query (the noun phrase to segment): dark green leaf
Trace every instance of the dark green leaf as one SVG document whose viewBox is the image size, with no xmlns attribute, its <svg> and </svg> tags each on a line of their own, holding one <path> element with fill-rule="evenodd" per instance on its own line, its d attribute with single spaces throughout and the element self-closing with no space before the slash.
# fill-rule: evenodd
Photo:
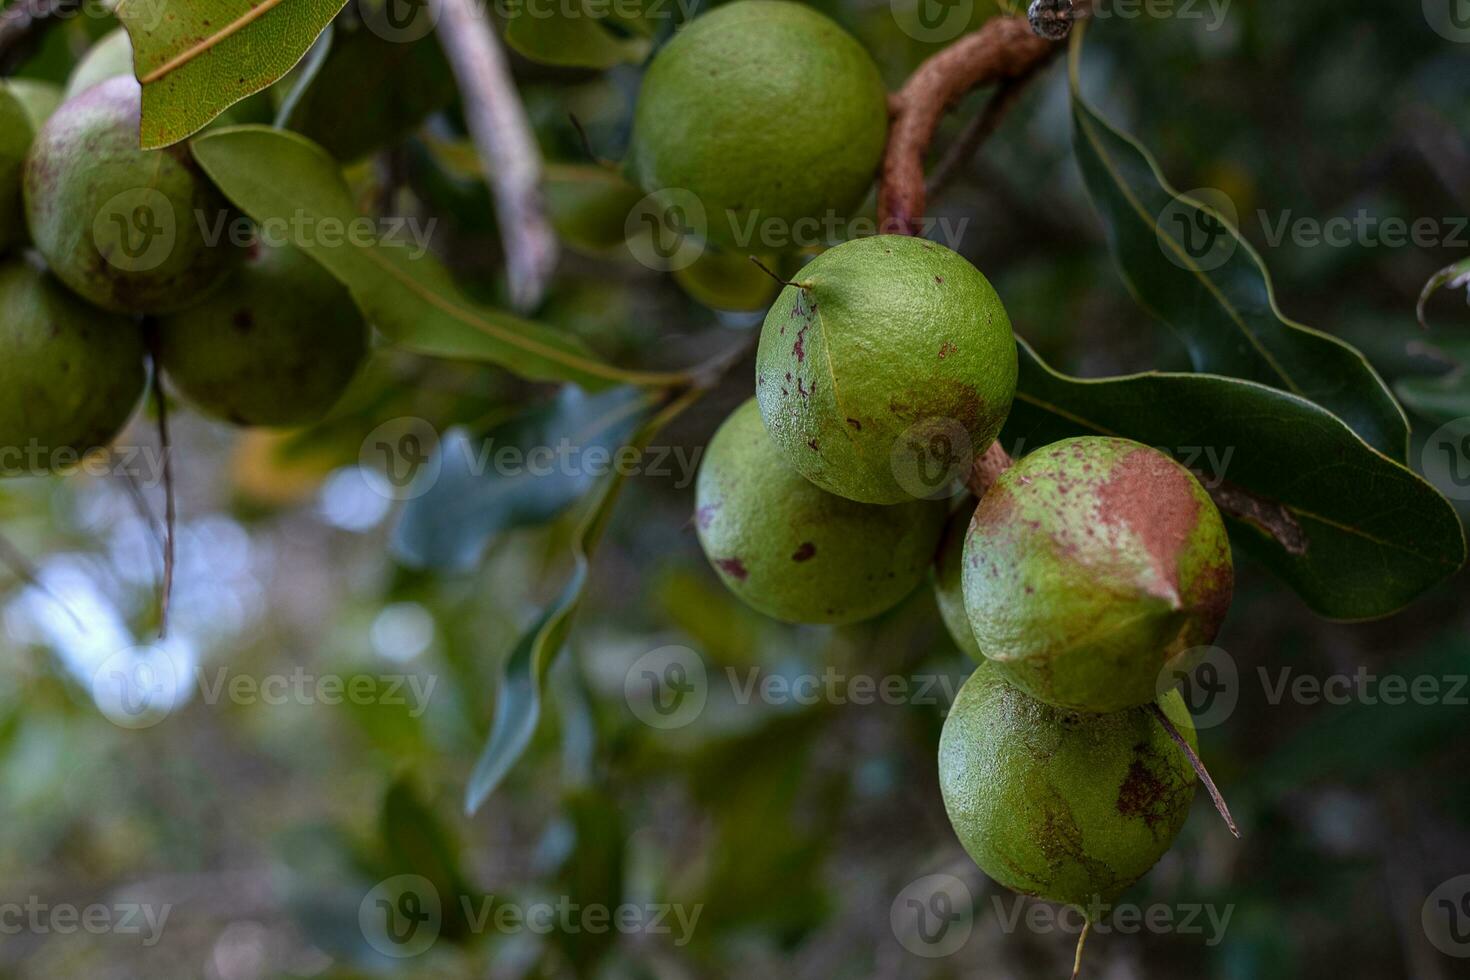
<svg viewBox="0 0 1470 980">
<path fill-rule="evenodd" d="M 379 821 L 384 853 L 383 873 L 388 876 L 406 874 L 418 875 L 430 882 L 440 897 L 444 916 L 443 933 L 449 939 L 463 939 L 470 931 L 469 923 L 464 919 L 462 899 L 472 894 L 461 865 L 458 845 L 436 815 L 419 797 L 410 777 L 400 777 L 391 785 L 384 798 Z"/>
<path fill-rule="evenodd" d="M 626 240 L 627 219 L 643 196 L 642 192 L 627 182 L 619 173 L 597 165 L 554 164 L 547 167 L 543 186 L 550 215 L 559 237 L 574 247 L 593 253 L 605 252 L 623 245 Z"/>
<path fill-rule="evenodd" d="M 636 63 L 646 57 L 651 48 L 648 24 L 643 16 L 627 17 L 619 16 L 627 4 L 590 3 L 586 0 L 566 0 L 559 4 L 548 4 L 534 0 L 508 0 L 505 6 L 505 40 L 517 52 L 535 61 L 559 66 L 606 69 L 622 63 Z"/>
<path fill-rule="evenodd" d="M 595 390 L 617 382 L 656 385 L 680 380 L 675 376 L 627 371 L 602 363 L 578 341 L 540 324 L 473 303 L 457 288 L 447 270 L 429 253 L 417 254 L 412 240 L 374 232 L 365 244 L 340 230 L 360 227 L 368 219 L 359 215 L 337 163 L 317 145 L 299 135 L 257 125 L 219 129 L 195 138 L 191 148 L 201 165 L 234 204 L 274 235 L 284 235 L 345 284 L 370 320 L 396 346 L 430 356 L 495 363 L 533 380 L 571 381 Z M 326 228 L 338 229 L 329 237 Z"/>
<path fill-rule="evenodd" d="M 599 476 L 608 472 L 614 452 L 629 438 L 650 403 L 644 391 L 623 387 L 591 396 L 571 385 L 564 386 L 554 400 L 526 410 L 478 439 L 461 429 L 448 432 L 440 445 L 438 476 L 430 490 L 406 504 L 394 535 L 394 552 L 410 565 L 461 571 L 473 569 L 491 538 L 507 530 L 549 521 L 588 491 Z"/>
<path fill-rule="evenodd" d="M 1231 520 L 1232 538 L 1281 576 L 1315 611 L 1335 619 L 1365 619 L 1389 615 L 1459 569 L 1465 559 L 1465 535 L 1453 507 L 1417 474 L 1368 445 L 1336 416 L 1308 400 L 1254 382 L 1210 375 L 1151 373 L 1089 381 L 1055 373 L 1022 343 L 1019 393 L 1005 432 L 1006 444 L 1032 448 L 1074 435 L 1101 434 L 1126 437 L 1171 451 L 1188 465 L 1209 469 L 1210 451 L 1227 484 L 1268 504 L 1279 504 L 1299 527 L 1304 548 L 1291 549 L 1253 523 Z"/>
<path fill-rule="evenodd" d="M 496 694 L 496 710 L 489 739 L 471 777 L 466 795 L 467 812 L 476 812 L 520 758 L 530 742 L 541 715 L 542 693 L 550 663 L 562 647 L 585 587 L 590 559 L 609 521 L 617 496 L 628 475 L 621 469 L 604 478 L 584 502 L 573 539 L 574 571 L 558 596 L 540 615 L 531 628 L 521 637 L 505 663 Z M 640 449 L 670 421 L 701 394 L 692 390 L 645 424 L 629 444 Z"/>
<path fill-rule="evenodd" d="M 1403 402 L 1418 415 L 1442 423 L 1470 416 L 1470 373 L 1463 367 L 1435 377 L 1420 377 L 1400 379 L 1395 384 L 1395 390 Z"/>
<path fill-rule="evenodd" d="M 141 145 L 146 150 L 174 144 L 198 131 L 231 105 L 269 86 L 293 68 L 345 4 L 346 0 L 197 0 L 165 8 L 151 0 L 123 0 L 116 12 L 132 39 L 135 73 L 143 85 Z"/>
<path fill-rule="evenodd" d="M 283 124 L 315 141 L 336 159 L 351 163 L 407 135 L 434 112 L 453 103 L 456 93 L 454 76 L 433 34 L 411 41 L 389 41 L 359 22 L 338 23 L 330 50 L 312 81 L 301 91 Z"/>
<path fill-rule="evenodd" d="M 1228 219 L 1208 204 L 1181 195 L 1167 183 L 1150 153 L 1131 137 L 1114 128 L 1088 106 L 1080 91 L 1079 70 L 1082 31 L 1077 31 L 1070 56 L 1075 155 L 1122 274 L 1140 304 L 1171 327 L 1186 346 L 1196 371 L 1247 379 L 1309 399 L 1336 414 L 1369 443 L 1394 459 L 1407 460 L 1409 424 L 1385 384 L 1359 351 L 1339 339 L 1289 320 L 1277 307 L 1271 279 L 1259 256 Z"/>
<path fill-rule="evenodd" d="M 622 904 L 627 830 L 615 800 L 603 792 L 585 788 L 572 794 L 565 801 L 563 819 L 572 838 L 572 844 L 555 877 L 561 892 L 582 908 L 596 907 L 614 910 Z M 555 941 L 571 963 L 577 976 L 592 976 L 592 969 L 616 940 L 615 930 L 596 931 L 574 928 L 557 928 Z"/>
</svg>

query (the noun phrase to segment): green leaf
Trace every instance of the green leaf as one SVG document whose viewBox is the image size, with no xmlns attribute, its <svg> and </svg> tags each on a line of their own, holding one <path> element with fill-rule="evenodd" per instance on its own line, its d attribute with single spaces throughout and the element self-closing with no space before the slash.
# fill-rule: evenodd
<svg viewBox="0 0 1470 980">
<path fill-rule="evenodd" d="M 1443 423 L 1470 416 L 1470 372 L 1462 366 L 1445 374 L 1433 377 L 1419 377 L 1400 379 L 1395 384 L 1395 390 L 1403 402 L 1418 415 L 1436 422 Z"/>
<path fill-rule="evenodd" d="M 1201 467 L 1200 451 L 1213 450 L 1227 486 L 1251 495 L 1265 505 L 1280 505 L 1299 528 L 1301 548 L 1289 548 L 1257 524 L 1230 517 L 1232 538 L 1284 579 L 1316 611 L 1333 619 L 1356 620 L 1388 616 L 1455 572 L 1465 561 L 1465 536 L 1454 509 L 1427 481 L 1371 446 L 1328 411 L 1306 399 L 1251 381 L 1210 375 L 1154 373 L 1090 380 L 1068 377 L 1052 370 L 1023 342 L 1018 396 L 1002 438 L 1029 449 L 1075 435 L 1118 435 L 1170 451 L 1188 465 Z"/>
<path fill-rule="evenodd" d="M 585 0 L 566 0 L 558 4 L 548 4 L 535 0 L 509 0 L 505 5 L 505 40 L 517 52 L 535 61 L 558 66 L 606 69 L 622 63 L 642 62 L 651 49 L 649 25 L 644 16 L 626 17 L 619 15 L 626 4 L 610 4 Z"/>
<path fill-rule="evenodd" d="M 554 878 L 561 893 L 582 907 L 618 908 L 623 902 L 628 831 L 615 799 L 599 789 L 586 788 L 569 794 L 564 803 L 561 829 L 571 834 L 571 845 Z M 552 937 L 573 967 L 572 976 L 595 976 L 593 968 L 614 944 L 617 937 L 613 930 L 589 930 L 559 925 Z"/>
<path fill-rule="evenodd" d="M 294 67 L 345 4 L 346 0 L 192 0 L 188 3 L 162 6 L 154 0 L 122 0 L 116 12 L 132 40 L 135 73 L 143 86 L 141 144 L 147 150 L 174 144 L 200 130 L 228 107 L 274 83 Z"/>
<path fill-rule="evenodd" d="M 387 876 L 406 874 L 419 875 L 430 882 L 440 897 L 444 914 L 443 935 L 456 941 L 468 935 L 472 930 L 463 913 L 463 900 L 471 896 L 471 889 L 462 868 L 458 843 L 419 795 L 411 778 L 404 776 L 397 779 L 385 794 L 379 818 L 384 860 L 383 872 Z"/>
<path fill-rule="evenodd" d="M 393 143 L 417 128 L 429 115 L 453 103 L 456 95 L 454 76 L 433 34 L 411 41 L 391 41 L 370 30 L 361 22 L 338 24 L 330 50 L 315 75 L 303 89 L 282 122 L 285 127 L 298 132 L 322 146 L 333 158 L 351 163 Z"/>
<path fill-rule="evenodd" d="M 445 434 L 438 453 L 438 475 L 430 490 L 407 502 L 394 533 L 393 550 L 407 565 L 460 571 L 473 569 L 491 539 L 506 530 L 548 522 L 590 490 L 651 405 L 646 392 L 625 386 L 592 396 L 569 384 L 551 401 L 531 407 L 477 439 L 460 428 Z M 588 451 L 601 451 L 603 463 Z M 561 446 L 570 447 L 571 453 L 560 454 Z"/>
<path fill-rule="evenodd" d="M 1408 422 L 1383 381 L 1359 351 L 1335 337 L 1287 319 L 1277 306 L 1272 281 L 1260 257 L 1226 217 L 1207 204 L 1179 194 L 1168 184 L 1151 154 L 1135 140 L 1104 121 L 1083 99 L 1079 78 L 1082 30 L 1075 31 L 1070 64 L 1075 153 L 1082 175 L 1101 218 L 1120 271 L 1139 304 L 1170 326 L 1185 345 L 1196 370 L 1254 381 L 1309 399 L 1339 416 L 1370 444 L 1397 460 L 1408 460 Z"/>
<path fill-rule="evenodd" d="M 1470 284 L 1470 256 L 1437 272 L 1425 285 L 1418 300 L 1417 313 L 1421 326 L 1426 325 L 1425 310 L 1429 298 L 1438 290 L 1447 285 L 1451 288 L 1464 288 Z"/>
<path fill-rule="evenodd" d="M 674 384 L 684 379 L 678 375 L 627 371 L 602 363 L 578 341 L 543 325 L 473 303 L 458 289 L 447 270 L 429 253 L 416 254 L 414 242 L 403 233 L 378 236 L 374 225 L 366 243 L 341 229 L 360 229 L 373 220 L 359 215 L 337 163 L 317 145 L 298 135 L 256 125 L 212 130 L 191 142 L 196 159 L 229 199 L 273 236 L 282 236 L 314 258 L 347 287 L 362 310 L 393 345 L 428 356 L 495 363 L 533 380 L 574 382 L 596 391 L 618 382 L 646 385 Z"/>
<path fill-rule="evenodd" d="M 627 219 L 643 196 L 643 192 L 629 183 L 616 171 L 597 165 L 552 164 L 547 167 L 543 184 L 550 216 L 559 237 L 575 248 L 595 254 L 602 254 L 624 246 L 627 235 Z"/>
<path fill-rule="evenodd" d="M 496 691 L 496 709 L 488 741 L 471 776 L 466 793 L 466 811 L 475 814 L 519 760 L 531 741 L 541 716 L 542 693 L 551 661 L 562 648 L 586 584 L 590 559 L 602 537 L 627 474 L 620 470 L 606 477 L 584 502 L 573 538 L 574 571 L 558 596 L 538 617 L 530 629 L 520 638 L 504 665 L 501 679 Z M 644 425 L 629 444 L 641 449 L 667 424 L 703 393 L 697 389 L 686 393 Z"/>
</svg>

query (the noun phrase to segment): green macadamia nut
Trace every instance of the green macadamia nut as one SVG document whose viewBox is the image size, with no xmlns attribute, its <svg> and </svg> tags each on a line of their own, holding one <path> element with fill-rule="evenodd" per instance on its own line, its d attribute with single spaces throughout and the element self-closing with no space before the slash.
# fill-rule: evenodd
<svg viewBox="0 0 1470 980">
<path fill-rule="evenodd" d="M 136 324 L 124 317 L 103 313 L 83 303 L 37 265 L 19 259 L 0 264 L 0 391 L 0 476 L 37 475 L 76 465 L 84 453 L 107 446 L 132 416 L 142 395 L 146 379 L 143 338 Z"/>
<path fill-rule="evenodd" d="M 723 423 L 708 447 L 696 483 L 696 528 L 702 548 L 722 580 L 740 599 L 765 614 L 788 622 L 842 624 L 868 619 L 896 605 L 921 582 L 933 558 L 945 515 L 943 503 L 917 500 L 893 507 L 866 505 L 828 494 L 789 468 L 765 431 L 754 399 L 741 406 Z"/>
<path fill-rule="evenodd" d="M 659 52 L 646 73 L 636 107 L 630 172 L 646 192 L 674 189 L 692 195 L 704 213 L 682 219 L 708 226 L 703 238 L 748 252 L 809 243 L 794 240 L 806 223 L 817 222 L 807 233 L 814 235 L 830 221 L 846 218 L 861 202 L 872 183 L 885 146 L 888 116 L 886 87 L 874 62 L 861 45 L 830 18 L 806 5 L 775 0 L 738 0 L 699 16 Z M 783 240 L 762 243 L 762 224 L 776 227 Z"/>
<path fill-rule="evenodd" d="M 968 505 L 951 515 L 946 525 L 933 570 L 933 581 L 936 601 L 943 622 L 958 648 L 979 663 L 983 657 L 965 608 L 962 584 L 962 564 L 963 550 L 974 508 Z"/>
<path fill-rule="evenodd" d="M 1228 609 L 1233 589 L 1231 551 L 1222 518 L 1208 494 L 1189 471 L 1162 452 L 1124 439 L 1087 437 L 1063 440 L 1033 452 L 1001 475 L 978 507 L 965 544 L 962 578 L 965 603 L 980 648 L 1014 684 L 1048 704 L 1083 711 L 1110 712 L 1155 700 L 1166 665 L 1186 651 L 1212 642 Z"/>
<path fill-rule="evenodd" d="M 1085 909 L 1109 903 L 1152 868 L 1172 844 L 1187 818 L 1197 785 L 1190 761 L 1147 707 L 1103 715 L 1068 712 L 1045 705 L 1006 682 L 995 663 L 980 664 L 961 689 L 943 727 L 939 750 L 939 783 L 948 815 L 962 846 L 989 877 L 1015 892 Z M 1170 691 L 1159 704 L 1192 748 L 1197 741 L 1192 720 L 1178 692 Z"/>
<path fill-rule="evenodd" d="M 796 283 L 780 292 L 763 325 L 757 358 L 756 392 L 766 425 L 790 465 L 825 490 L 860 502 L 892 504 L 941 489 L 927 474 L 962 478 L 975 458 L 992 444 L 1008 415 L 1017 383 L 1017 350 L 1007 313 L 987 279 L 965 258 L 936 243 L 905 236 L 882 236 L 852 240 L 825 252 L 795 274 Z"/>
<path fill-rule="evenodd" d="M 60 89 L 50 84 L 28 79 L 0 79 L 0 253 L 25 243 L 26 235 L 22 188 L 25 159 L 36 134 L 60 101 Z"/>
<path fill-rule="evenodd" d="M 253 248 L 240 268 L 220 287 L 198 305 L 158 320 L 161 362 L 166 376 L 191 402 L 210 415 L 239 425 L 282 427 L 304 425 L 320 420 L 338 401 L 367 355 L 368 327 L 347 291 L 316 262 L 294 247 L 260 244 Z"/>
<path fill-rule="evenodd" d="M 140 314 L 172 312 L 197 302 L 226 275 L 240 257 L 226 230 L 235 213 L 194 162 L 186 143 L 151 152 L 139 149 L 141 87 L 130 75 L 103 81 L 62 104 L 37 135 L 25 167 L 24 186 L 26 217 L 33 241 L 54 274 L 76 293 L 105 310 Z"/>
</svg>

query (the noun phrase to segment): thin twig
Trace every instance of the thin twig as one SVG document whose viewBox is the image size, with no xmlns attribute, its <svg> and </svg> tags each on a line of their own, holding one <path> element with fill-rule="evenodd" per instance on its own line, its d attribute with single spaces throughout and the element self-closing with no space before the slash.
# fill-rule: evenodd
<svg viewBox="0 0 1470 980">
<path fill-rule="evenodd" d="M 32 55 L 49 29 L 82 7 L 82 0 L 16 0 L 0 12 L 0 75 L 10 75 Z"/>
<path fill-rule="evenodd" d="M 82 632 L 88 632 L 85 622 L 81 618 L 66 602 L 63 598 L 40 580 L 39 571 L 31 560 L 4 536 L 0 534 L 0 563 L 7 567 L 18 579 L 28 586 L 36 589 L 54 601 L 69 616 Z"/>
<path fill-rule="evenodd" d="M 1149 707 L 1165 731 L 1176 743 L 1185 754 L 1196 773 L 1205 786 L 1214 804 L 1234 837 L 1239 839 L 1241 835 L 1237 825 L 1224 799 L 1200 758 L 1158 704 L 1154 701 Z"/>
<path fill-rule="evenodd" d="M 159 602 L 159 639 L 167 637 L 175 564 L 176 540 L 176 500 L 167 404 L 157 350 L 156 334 L 150 331 L 149 336 L 152 364 L 152 394 L 155 406 L 162 456 L 163 480 L 165 495 L 163 580 Z"/>
<path fill-rule="evenodd" d="M 432 0 L 438 36 L 458 82 L 466 121 L 492 189 L 506 260 L 512 304 L 523 312 L 536 308 L 544 296 L 558 258 L 558 242 L 546 214 L 541 190 L 542 160 L 527 115 L 518 95 L 504 50 L 483 10 L 472 0 Z"/>
<path fill-rule="evenodd" d="M 1071 976 L 1071 980 L 1077 980 L 1080 975 L 1083 952 L 1085 944 L 1091 929 L 1091 920 L 1085 920 L 1084 925 L 1079 936 L 1075 949 L 1073 970 Z"/>
</svg>

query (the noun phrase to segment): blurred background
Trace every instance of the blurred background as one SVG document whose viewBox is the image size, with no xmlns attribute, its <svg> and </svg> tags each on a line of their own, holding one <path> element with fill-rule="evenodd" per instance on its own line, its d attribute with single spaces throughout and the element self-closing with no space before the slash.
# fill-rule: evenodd
<svg viewBox="0 0 1470 980">
<path fill-rule="evenodd" d="M 36 583 L 0 576 L 0 977 L 506 977 L 1064 978 L 1079 924 L 987 882 L 958 846 L 939 799 L 934 756 L 946 706 L 970 666 L 945 633 L 927 588 L 878 621 L 842 629 L 783 627 L 740 606 L 707 567 L 691 528 L 692 465 L 723 416 L 752 393 L 749 360 L 655 442 L 665 461 L 628 481 L 601 547 L 530 752 L 475 817 L 464 816 L 464 791 L 491 724 L 497 674 L 519 636 L 568 579 L 573 515 L 497 536 L 470 571 L 421 572 L 394 557 L 402 494 L 374 476 L 370 433 L 417 418 L 434 434 L 479 433 L 550 393 L 501 372 L 381 351 L 328 421 L 302 433 L 242 431 L 174 412 L 180 548 L 169 641 L 155 645 L 162 503 L 155 422 L 144 411 L 118 443 L 135 472 L 0 483 L 0 532 L 35 565 Z M 1245 835 L 1233 841 L 1203 794 L 1173 851 L 1122 901 L 1158 913 L 1150 926 L 1092 937 L 1084 975 L 1099 978 L 1464 977 L 1470 946 L 1470 605 L 1463 573 L 1386 622 L 1329 624 L 1237 551 L 1239 583 L 1200 716 L 1200 746 Z M 1271 272 L 1286 315 L 1359 344 L 1389 381 L 1426 385 L 1453 371 L 1470 322 L 1462 293 L 1437 295 L 1422 333 L 1413 306 L 1427 278 L 1470 253 L 1470 45 L 1430 26 L 1435 3 L 1305 0 L 1288 4 L 1175 2 L 1151 9 L 1120 4 L 1089 31 L 1083 85 L 1103 114 L 1153 149 L 1174 186 L 1222 191 Z M 957 246 L 993 280 L 1020 332 L 1057 368 L 1086 376 L 1188 367 L 1178 340 L 1133 303 L 1113 263 L 1072 159 L 1065 77 L 1058 63 L 1031 86 L 995 136 L 930 205 L 938 216 L 966 222 Z M 627 205 L 569 183 L 550 192 L 568 248 L 542 317 L 621 364 L 684 365 L 748 341 L 761 314 L 715 312 L 676 279 L 638 264 L 619 239 Z M 461 120 L 447 93 L 443 109 L 349 171 L 364 208 L 434 220 L 433 248 L 483 300 L 505 299 L 492 203 L 468 164 Z M 588 164 L 573 112 L 598 157 L 622 157 L 640 69 L 557 70 L 516 58 L 516 74 L 552 171 Z M 894 88 L 942 42 L 912 36 L 913 6 L 860 0 L 817 3 L 864 41 Z M 333 102 L 319 111 L 349 120 L 447 79 L 430 37 L 362 87 L 361 104 Z M 21 73 L 60 80 L 91 41 L 116 25 L 97 6 L 54 30 Z M 1435 222 L 1428 248 L 1351 233 L 1335 244 L 1280 230 L 1361 217 Z M 686 668 L 698 707 L 660 714 L 641 676 L 673 655 Z M 940 153 L 986 102 L 982 91 L 957 108 L 935 142 Z M 1425 928 L 1427 907 L 1460 907 L 1461 932 Z M 960 1 L 971 27 L 997 12 L 991 0 Z M 1446 419 L 1411 413 L 1418 445 Z M 1383 696 L 1395 675 L 1424 697 Z M 358 29 L 352 3 L 338 29 Z"/>
</svg>

